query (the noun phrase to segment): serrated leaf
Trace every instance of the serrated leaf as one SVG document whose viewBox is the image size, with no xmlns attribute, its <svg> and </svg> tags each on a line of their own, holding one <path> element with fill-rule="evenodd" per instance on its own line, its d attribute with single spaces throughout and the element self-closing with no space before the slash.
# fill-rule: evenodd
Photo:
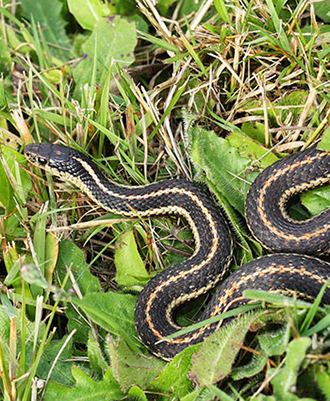
<svg viewBox="0 0 330 401">
<path fill-rule="evenodd" d="M 282 327 L 275 331 L 269 331 L 258 336 L 258 341 L 260 345 L 262 353 L 268 357 L 276 355 L 280 355 L 284 353 L 287 347 L 290 337 L 290 326 L 291 325 L 287 324 L 283 327 Z"/>
<path fill-rule="evenodd" d="M 270 154 L 264 157 L 268 150 L 240 134 L 236 133 L 229 135 L 226 139 L 220 138 L 213 132 L 204 130 L 197 127 L 189 130 L 188 135 L 190 136 L 191 148 L 191 157 L 196 166 L 204 171 L 207 177 L 217 189 L 219 193 L 223 195 L 227 201 L 244 216 L 244 205 L 246 196 L 251 184 L 258 174 L 255 167 L 261 167 L 263 168 L 272 163 L 277 159 L 274 155 Z M 254 165 L 254 169 L 249 168 L 251 162 L 261 159 Z"/>
<path fill-rule="evenodd" d="M 51 381 L 49 383 L 45 394 L 44 401 L 62 400 L 69 401 L 101 401 L 118 400 L 124 397 L 119 385 L 113 377 L 111 372 L 111 368 L 108 369 L 101 381 L 95 381 L 80 369 L 74 366 L 72 368 L 72 376 L 76 381 L 76 385 L 74 388 L 70 387 L 70 388 Z"/>
<path fill-rule="evenodd" d="M 240 380 L 244 378 L 247 378 L 252 377 L 261 372 L 264 368 L 267 362 L 268 358 L 263 355 L 259 354 L 253 354 L 251 360 L 246 365 L 237 367 L 232 370 L 231 377 L 235 380 Z"/>
<path fill-rule="evenodd" d="M 250 362 L 245 365 L 234 368 L 232 372 L 231 377 L 235 380 L 241 380 L 241 379 L 254 376 L 262 371 L 265 366 L 267 362 L 269 357 L 276 355 L 282 355 L 286 350 L 287 345 L 290 337 L 290 326 L 291 325 L 287 324 L 283 327 L 282 327 L 275 331 L 268 331 L 264 333 L 258 335 L 257 339 L 259 343 L 260 347 L 257 348 L 257 353 L 252 355 Z"/>
<path fill-rule="evenodd" d="M 265 312 L 259 310 L 251 313 L 240 316 L 234 321 L 229 323 L 206 339 L 202 347 L 193 357 L 193 367 L 188 375 L 200 385 L 206 385 L 213 384 L 224 378 L 231 372 L 234 362 L 246 335 L 251 325 L 256 319 Z"/>
<path fill-rule="evenodd" d="M 166 363 L 155 356 L 146 356 L 139 354 L 135 354 L 127 345 L 122 339 L 115 343 L 111 340 L 108 344 L 109 355 L 111 354 L 113 374 L 116 378 L 125 392 L 133 385 L 136 385 L 142 388 L 146 388 L 151 381 L 157 376 Z"/>
</svg>

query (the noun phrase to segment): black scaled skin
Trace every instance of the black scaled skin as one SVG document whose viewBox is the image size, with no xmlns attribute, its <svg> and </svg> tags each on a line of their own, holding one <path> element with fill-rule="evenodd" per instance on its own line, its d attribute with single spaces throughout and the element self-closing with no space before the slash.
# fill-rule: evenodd
<svg viewBox="0 0 330 401">
<path fill-rule="evenodd" d="M 317 186 L 328 183 L 330 179 L 330 152 L 312 148 L 296 153 L 276 162 L 264 170 L 253 183 L 249 191 L 246 201 L 246 217 L 250 228 L 254 236 L 267 248 L 273 252 L 288 252 L 312 255 L 323 254 L 330 250 L 330 209 L 310 219 L 303 221 L 295 221 L 282 211 L 286 209 L 286 204 L 292 195 Z"/>
<path fill-rule="evenodd" d="M 186 296 L 193 297 L 199 290 L 207 287 L 210 280 L 216 282 L 229 260 L 231 253 L 231 241 L 228 229 L 212 200 L 196 185 L 182 180 L 169 180 L 140 187 L 123 187 L 105 179 L 88 157 L 73 149 L 58 145 L 44 143 L 27 145 L 24 152 L 32 163 L 49 170 L 64 179 L 63 173 L 79 179 L 77 184 L 82 183 L 81 188 L 88 187 L 87 193 L 107 210 L 130 216 L 154 216 L 161 214 L 160 209 L 170 211 L 174 205 L 173 214 L 179 213 L 179 208 L 188 212 L 197 231 L 196 237 L 200 243 L 199 250 L 187 261 L 171 267 L 150 280 L 141 293 L 136 304 L 135 319 L 137 330 L 142 340 L 151 351 L 165 359 L 170 359 L 189 345 L 200 342 L 218 328 L 218 322 L 172 340 L 163 339 L 178 330 L 171 316 L 166 316 L 166 310 L 173 300 Z M 264 257 L 254 260 L 241 267 L 222 283 L 201 316 L 201 321 L 225 311 L 230 303 L 230 308 L 236 307 L 245 302 L 242 298 L 244 289 L 259 289 L 289 294 L 296 292 L 299 297 L 311 299 L 315 298 L 327 279 L 330 271 L 329 264 L 314 258 L 299 255 L 279 254 Z M 329 174 L 327 155 L 320 156 L 319 151 L 313 149 L 286 158 L 272 166 L 259 176 L 252 186 L 247 199 L 246 208 L 249 224 L 254 234 L 269 248 L 280 242 L 279 250 L 289 250 L 292 241 L 277 240 L 272 232 L 268 230 L 257 212 L 258 207 L 266 210 L 273 226 L 284 231 L 287 235 L 292 234 L 291 222 L 281 212 L 279 206 L 284 192 L 294 186 L 306 183 L 317 176 Z M 201 213 L 201 209 L 192 198 L 187 197 L 187 193 L 193 193 L 206 209 L 219 241 L 216 252 L 208 263 L 204 263 L 210 252 L 215 237 L 211 235 L 210 224 Z M 292 166 L 293 178 L 289 177 L 289 173 L 281 174 L 276 186 L 270 186 L 271 190 L 268 195 L 260 204 L 260 193 L 261 189 L 276 172 Z M 300 162 L 311 157 L 318 159 L 316 167 L 311 163 L 303 172 L 299 171 Z M 297 252 L 312 253 L 326 248 L 326 245 L 314 245 L 312 250 L 299 248 Z M 330 289 L 326 288 L 322 303 L 330 304 Z M 184 276 L 184 272 L 190 272 L 192 266 L 201 266 L 195 273 Z M 88 164 L 95 175 L 88 171 L 78 159 Z M 101 182 L 105 189 L 100 191 L 100 186 L 97 181 Z M 148 303 L 150 306 L 148 316 L 146 312 Z M 308 225 L 305 230 L 304 235 L 308 234 Z M 322 225 L 326 224 L 321 216 Z M 264 230 L 260 235 L 258 229 Z"/>
</svg>

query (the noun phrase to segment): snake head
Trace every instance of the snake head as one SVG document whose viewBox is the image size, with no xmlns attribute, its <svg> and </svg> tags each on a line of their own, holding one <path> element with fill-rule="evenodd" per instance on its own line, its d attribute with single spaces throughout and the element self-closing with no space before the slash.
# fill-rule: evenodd
<svg viewBox="0 0 330 401">
<path fill-rule="evenodd" d="M 74 161 L 74 155 L 80 155 L 79 152 L 71 148 L 65 146 L 49 143 L 33 143 L 25 146 L 24 150 L 24 154 L 28 161 L 35 166 L 39 167 L 58 175 L 69 170 L 70 166 Z"/>
</svg>

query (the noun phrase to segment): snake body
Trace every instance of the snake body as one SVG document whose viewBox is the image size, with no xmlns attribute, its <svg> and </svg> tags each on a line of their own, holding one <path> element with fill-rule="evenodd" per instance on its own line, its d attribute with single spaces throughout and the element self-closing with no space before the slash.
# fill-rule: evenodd
<svg viewBox="0 0 330 401">
<path fill-rule="evenodd" d="M 306 190 L 328 183 L 330 179 L 330 152 L 311 148 L 291 155 L 273 164 L 262 172 L 256 179 L 250 189 L 246 201 L 246 218 L 252 233 L 264 246 L 273 252 L 290 252 L 312 255 L 325 254 L 330 250 L 330 210 L 328 209 L 312 218 L 302 221 L 292 220 L 287 211 L 287 203 L 292 196 Z"/>
<path fill-rule="evenodd" d="M 173 312 L 179 305 L 204 293 L 216 285 L 224 276 L 232 255 L 232 242 L 230 232 L 217 207 L 207 194 L 194 184 L 183 180 L 167 180 L 144 186 L 132 187 L 121 186 L 105 178 L 95 165 L 88 157 L 74 149 L 59 145 L 44 143 L 27 145 L 23 151 L 31 163 L 48 171 L 64 180 L 72 182 L 105 210 L 129 217 L 148 217 L 164 215 L 181 215 L 188 221 L 193 233 L 196 247 L 193 255 L 183 262 L 167 269 L 150 280 L 139 295 L 135 310 L 135 322 L 138 334 L 145 345 L 154 353 L 165 359 L 170 359 L 189 345 L 200 342 L 218 328 L 219 323 L 210 324 L 186 334 L 169 339 L 165 338 L 181 329 L 173 317 Z M 327 182 L 330 178 L 330 153 L 313 149 L 293 155 L 275 163 L 260 174 L 251 187 L 246 204 L 246 214 L 251 231 L 267 248 L 282 252 L 289 252 L 291 248 L 295 254 L 275 254 L 256 259 L 241 267 L 221 284 L 202 314 L 201 321 L 244 303 L 243 291 L 247 289 L 260 289 L 289 294 L 296 293 L 300 297 L 313 299 L 327 280 L 330 269 L 329 263 L 310 257 L 297 254 L 326 253 L 329 247 L 328 212 L 303 222 L 294 222 L 286 211 L 286 202 L 295 193 Z M 323 303 L 330 304 L 330 287 L 324 292 Z M 279 239 L 276 232 L 282 233 Z"/>
</svg>

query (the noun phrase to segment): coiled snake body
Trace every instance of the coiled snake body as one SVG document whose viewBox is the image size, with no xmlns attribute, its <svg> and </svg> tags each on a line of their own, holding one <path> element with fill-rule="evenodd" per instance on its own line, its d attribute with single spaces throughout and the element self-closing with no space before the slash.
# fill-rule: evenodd
<svg viewBox="0 0 330 401">
<path fill-rule="evenodd" d="M 135 324 L 140 337 L 145 345 L 154 353 L 168 360 L 188 346 L 199 342 L 218 328 L 219 323 L 210 324 L 184 335 L 168 339 L 164 338 L 180 329 L 173 317 L 173 311 L 181 304 L 204 293 L 216 285 L 224 276 L 232 255 L 232 239 L 226 223 L 213 202 L 198 186 L 184 180 L 167 180 L 144 186 L 128 187 L 118 185 L 106 179 L 89 158 L 72 148 L 48 143 L 26 145 L 24 152 L 31 163 L 48 171 L 62 179 L 73 183 L 107 211 L 130 217 L 140 217 L 166 215 L 181 215 L 188 221 L 193 233 L 196 247 L 193 255 L 183 262 L 167 269 L 150 280 L 138 297 L 135 312 Z M 251 187 L 246 202 L 246 217 L 252 233 L 266 248 L 281 253 L 258 258 L 246 264 L 229 276 L 219 287 L 199 319 L 202 320 L 244 303 L 243 291 L 247 289 L 259 289 L 283 293 L 297 293 L 297 296 L 311 299 L 315 298 L 329 276 L 330 264 L 306 255 L 311 255 L 329 252 L 330 231 L 329 210 L 302 222 L 293 221 L 286 209 L 286 204 L 291 196 L 306 189 L 326 183 L 330 180 L 330 152 L 313 149 L 308 149 L 285 158 L 275 163 L 259 175 Z M 330 305 L 330 288 L 326 288 L 322 302 Z M 289 254 L 280 252 L 294 252 Z"/>
</svg>

